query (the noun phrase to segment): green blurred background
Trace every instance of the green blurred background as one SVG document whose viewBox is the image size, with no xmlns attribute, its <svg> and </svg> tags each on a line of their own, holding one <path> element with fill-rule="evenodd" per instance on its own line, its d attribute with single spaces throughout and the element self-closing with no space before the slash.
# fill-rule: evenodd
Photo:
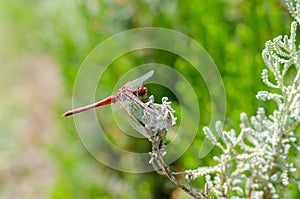
<svg viewBox="0 0 300 199">
<path fill-rule="evenodd" d="M 188 198 L 186 194 L 176 188 L 165 178 L 155 173 L 137 174 L 122 173 L 104 166 L 93 158 L 83 146 L 76 132 L 73 120 L 59 118 L 62 113 L 71 107 L 72 90 L 77 71 L 82 61 L 95 46 L 105 39 L 121 31 L 139 27 L 153 26 L 174 29 L 190 36 L 202 45 L 214 60 L 220 71 L 225 85 L 227 97 L 227 113 L 226 128 L 239 127 L 239 112 L 246 112 L 250 115 L 255 113 L 259 106 L 268 107 L 267 112 L 271 113 L 273 105 L 258 102 L 254 97 L 257 91 L 265 88 L 261 81 L 260 75 L 264 65 L 262 61 L 261 54 L 265 42 L 280 34 L 289 34 L 291 18 L 285 7 L 277 0 L 212 0 L 206 1 L 160 0 L 103 0 L 79 0 L 75 1 L 67 0 L 39 1 L 35 0 L 17 1 L 1 0 L 0 5 L 0 61 L 1 65 L 0 78 L 0 129 L 1 133 L 0 146 L 0 198 L 62 198 L 66 199 L 87 198 Z M 199 94 L 198 99 L 200 103 L 201 119 L 198 136 L 185 155 L 172 165 L 174 170 L 192 169 L 202 166 L 215 164 L 211 161 L 214 151 L 205 159 L 197 159 L 199 147 L 203 138 L 202 127 L 209 119 L 210 108 L 209 95 L 200 93 L 207 88 L 195 74 L 193 68 L 180 61 L 177 56 L 166 52 L 153 51 L 149 53 L 132 53 L 119 59 L 112 70 L 108 70 L 106 76 L 106 85 L 114 87 L 109 78 L 120 76 L 132 67 L 151 61 L 168 65 L 182 72 L 192 83 Z M 154 94 L 159 97 L 169 94 L 159 89 Z M 195 186 L 202 188 L 204 183 L 200 179 Z M 178 109 L 175 100 L 174 107 Z"/>
</svg>

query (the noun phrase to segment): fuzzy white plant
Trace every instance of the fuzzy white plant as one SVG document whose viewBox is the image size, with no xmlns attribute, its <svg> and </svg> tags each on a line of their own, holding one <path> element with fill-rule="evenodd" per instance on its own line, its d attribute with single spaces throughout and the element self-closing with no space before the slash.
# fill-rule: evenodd
<svg viewBox="0 0 300 199">
<path fill-rule="evenodd" d="M 223 198 L 282 198 L 283 191 L 290 183 L 295 184 L 300 188 L 300 181 L 295 176 L 297 169 L 294 164 L 294 158 L 292 154 L 300 149 L 295 132 L 300 122 L 300 50 L 296 43 L 296 30 L 299 25 L 298 14 L 297 15 L 297 21 L 292 22 L 290 36 L 285 35 L 276 37 L 271 41 L 267 41 L 262 56 L 267 68 L 262 71 L 262 81 L 269 87 L 278 91 L 275 93 L 264 91 L 257 92 L 257 98 L 264 101 L 269 100 L 275 100 L 277 107 L 271 115 L 266 115 L 264 108 L 259 108 L 256 115 L 249 118 L 246 113 L 242 113 L 240 117 L 241 121 L 241 129 L 239 134 L 236 134 L 235 130 L 223 131 L 221 122 L 217 122 L 215 130 L 220 136 L 220 141 L 218 141 L 212 132 L 207 126 L 203 129 L 207 137 L 224 152 L 219 156 L 213 158 L 219 163 L 212 167 L 201 167 L 192 171 L 192 176 L 195 178 L 202 176 L 206 176 L 206 181 L 209 185 L 210 192 L 212 197 Z M 299 13 L 300 1 L 297 4 L 295 13 Z M 272 77 L 273 81 L 270 80 L 269 73 L 272 73 Z M 294 81 L 288 81 L 293 77 Z M 291 73 L 287 74 L 290 69 Z"/>
<path fill-rule="evenodd" d="M 262 56 L 266 66 L 262 73 L 262 81 L 276 93 L 268 91 L 259 91 L 256 97 L 262 101 L 273 100 L 277 103 L 277 107 L 271 115 L 266 115 L 264 108 L 259 108 L 256 115 L 248 117 L 246 113 L 241 113 L 240 118 L 241 122 L 240 126 L 241 128 L 239 133 L 232 129 L 228 131 L 223 130 L 221 122 L 216 123 L 214 131 L 220 135 L 219 141 L 215 136 L 212 130 L 207 127 L 203 128 L 205 134 L 215 146 L 221 149 L 222 153 L 213 159 L 218 163 L 213 166 L 206 166 L 200 167 L 194 170 L 188 170 L 181 172 L 172 172 L 169 167 L 165 164 L 163 157 L 165 154 L 164 146 L 166 133 L 168 129 L 166 127 L 157 129 L 149 128 L 147 130 L 149 134 L 153 135 L 150 139 L 152 146 L 151 158 L 150 162 L 158 173 L 166 176 L 173 182 L 194 198 L 251 198 L 255 199 L 264 198 L 282 198 L 283 190 L 290 184 L 297 184 L 300 191 L 300 182 L 295 174 L 300 171 L 295 167 L 293 154 L 300 152 L 300 148 L 295 131 L 298 128 L 300 120 L 300 48 L 297 44 L 296 37 L 296 30 L 300 23 L 300 0 L 286 0 L 286 4 L 292 15 L 296 20 L 291 23 L 291 34 L 277 37 L 271 41 L 267 41 Z M 155 105 L 156 109 L 168 116 L 162 118 L 163 123 L 169 116 L 175 122 L 171 107 L 164 102 L 165 105 Z M 205 177 L 206 183 L 203 191 L 198 192 L 191 185 L 191 181 L 199 177 Z M 185 186 L 178 178 L 177 175 L 184 175 L 187 182 Z"/>
</svg>

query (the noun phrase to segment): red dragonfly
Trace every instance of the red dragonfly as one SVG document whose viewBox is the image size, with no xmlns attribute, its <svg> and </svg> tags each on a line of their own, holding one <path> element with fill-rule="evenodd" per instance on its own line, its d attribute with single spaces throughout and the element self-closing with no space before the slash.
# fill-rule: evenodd
<svg viewBox="0 0 300 199">
<path fill-rule="evenodd" d="M 154 71 L 153 70 L 148 72 L 142 76 L 132 81 L 126 83 L 122 88 L 118 90 L 116 94 L 108 97 L 102 100 L 89 105 L 74 109 L 66 112 L 67 113 L 62 114 L 62 117 L 70 116 L 71 115 L 94 108 L 105 105 L 118 102 L 120 103 L 122 108 L 126 110 L 126 112 L 136 120 L 135 118 L 139 115 L 140 118 L 142 113 L 138 113 L 136 112 L 140 112 L 144 109 L 147 109 L 147 107 L 140 99 L 140 98 L 144 98 L 146 97 L 148 93 L 148 89 L 142 85 L 143 82 L 151 77 L 154 73 Z M 141 118 L 137 119 L 141 120 Z"/>
</svg>

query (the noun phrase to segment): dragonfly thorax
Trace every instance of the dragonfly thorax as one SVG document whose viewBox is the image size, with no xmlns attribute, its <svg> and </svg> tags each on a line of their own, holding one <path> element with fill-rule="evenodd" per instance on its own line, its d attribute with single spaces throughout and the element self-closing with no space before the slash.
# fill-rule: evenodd
<svg viewBox="0 0 300 199">
<path fill-rule="evenodd" d="M 134 94 L 139 97 L 144 98 L 147 96 L 148 92 L 148 88 L 143 86 L 144 85 L 140 85 L 136 91 L 135 90 Z"/>
</svg>

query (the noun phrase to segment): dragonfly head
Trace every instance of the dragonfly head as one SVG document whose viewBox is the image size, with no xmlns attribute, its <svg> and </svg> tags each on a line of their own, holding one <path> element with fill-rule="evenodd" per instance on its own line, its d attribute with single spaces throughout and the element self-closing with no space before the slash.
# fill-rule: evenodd
<svg viewBox="0 0 300 199">
<path fill-rule="evenodd" d="M 147 96 L 148 92 L 148 88 L 143 86 L 142 84 L 141 86 L 139 86 L 136 92 L 137 96 L 143 98 L 145 98 Z"/>
</svg>

